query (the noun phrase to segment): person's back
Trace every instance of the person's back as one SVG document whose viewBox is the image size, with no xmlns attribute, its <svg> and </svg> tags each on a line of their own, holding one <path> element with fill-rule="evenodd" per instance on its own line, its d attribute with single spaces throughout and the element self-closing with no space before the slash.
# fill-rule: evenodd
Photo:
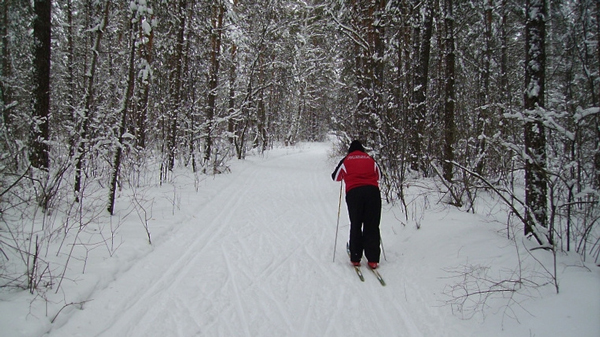
<svg viewBox="0 0 600 337">
<path fill-rule="evenodd" d="M 344 165 L 344 172 L 342 178 L 346 184 L 346 192 L 356 187 L 367 185 L 378 186 L 379 174 L 379 169 L 373 159 L 367 154 L 357 149 L 356 151 L 349 153 L 344 160 L 343 167 Z"/>
<path fill-rule="evenodd" d="M 380 170 L 374 159 L 367 154 L 359 141 L 352 141 L 347 156 L 342 159 L 332 174 L 332 179 L 336 181 L 344 181 L 346 185 L 346 200 L 351 224 L 349 246 L 351 254 L 351 262 L 355 265 L 359 265 L 363 254 L 363 249 L 371 268 L 377 268 L 380 252 L 380 240 L 379 225 L 381 213 L 381 201 L 378 183 L 380 176 Z"/>
</svg>

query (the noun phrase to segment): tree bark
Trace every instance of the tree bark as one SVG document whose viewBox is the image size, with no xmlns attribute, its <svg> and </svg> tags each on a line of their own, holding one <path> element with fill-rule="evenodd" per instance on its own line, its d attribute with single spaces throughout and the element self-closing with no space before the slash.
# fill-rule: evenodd
<svg viewBox="0 0 600 337">
<path fill-rule="evenodd" d="M 141 58 L 144 62 L 143 66 L 146 67 L 144 76 L 140 79 L 141 87 L 141 96 L 137 104 L 136 133 L 137 146 L 142 149 L 146 149 L 148 103 L 149 99 L 152 80 L 151 71 L 150 71 L 152 64 L 154 33 L 154 28 L 151 27 L 150 32 L 145 31 L 141 26 L 139 33 L 141 39 L 144 39 L 145 43 L 141 43 L 140 48 L 140 54 Z M 154 15 L 149 13 L 148 16 L 144 18 L 149 25 L 153 21 Z"/>
<path fill-rule="evenodd" d="M 118 127 L 118 141 L 113 163 L 113 169 L 110 183 L 109 200 L 107 209 L 110 214 L 113 215 L 116 196 L 117 185 L 122 161 L 123 149 L 125 145 L 124 139 L 127 128 L 127 121 L 128 111 L 131 104 L 135 83 L 135 63 L 136 41 L 132 26 L 129 30 L 131 44 L 130 49 L 129 61 L 127 79 L 127 84 L 124 97 L 118 114 L 121 118 Z"/>
<path fill-rule="evenodd" d="M 501 59 L 500 63 L 501 73 L 500 88 L 501 92 L 500 95 L 500 99 L 504 106 L 501 111 L 500 115 L 503 115 L 506 110 L 506 105 L 510 104 L 510 94 L 508 78 L 508 44 L 507 21 L 508 13 L 509 9 L 507 7 L 506 0 L 502 0 L 501 5 L 502 16 L 501 23 L 500 31 L 501 47 Z"/>
<path fill-rule="evenodd" d="M 237 51 L 237 47 L 234 42 L 231 47 L 231 65 L 229 71 L 229 84 L 228 107 L 228 137 L 230 144 L 234 144 L 237 131 L 236 111 L 235 106 L 235 100 L 236 92 L 235 88 L 237 76 L 237 62 L 236 57 Z"/>
<path fill-rule="evenodd" d="M 597 65 L 596 74 L 597 74 L 596 79 L 600 77 L 600 15 L 600 1 L 596 1 L 596 14 L 595 12 L 596 20 L 596 61 Z M 600 142 L 596 142 L 596 146 L 594 158 L 595 170 L 595 184 L 597 189 L 600 189 Z M 596 139 L 600 139 L 600 114 L 596 114 L 595 121 Z M 595 105 L 600 99 L 600 82 L 596 87 L 597 91 L 592 94 L 596 97 L 594 100 Z"/>
<path fill-rule="evenodd" d="M 216 110 L 218 79 L 220 64 L 220 56 L 221 42 L 223 27 L 223 19 L 225 8 L 223 4 L 218 0 L 213 6 L 212 9 L 210 45 L 210 62 L 208 86 L 208 94 L 206 116 L 206 128 L 204 162 L 205 171 L 210 162 L 213 140 L 213 136 L 214 118 Z"/>
<path fill-rule="evenodd" d="M 353 117 L 354 123 L 353 136 L 366 142 L 373 141 L 377 138 L 377 118 L 383 114 L 382 92 L 383 88 L 383 77 L 384 31 L 383 12 L 386 6 L 386 0 L 353 0 L 352 5 L 352 24 L 355 28 L 353 39 L 355 43 L 354 48 L 354 55 L 357 98 L 357 106 Z"/>
<path fill-rule="evenodd" d="M 426 98 L 429 75 L 429 66 L 433 20 L 433 6 L 431 1 L 426 1 L 423 16 L 423 28 L 418 55 L 418 62 L 417 71 L 415 75 L 414 102 L 413 120 L 411 140 L 412 145 L 411 164 L 411 169 L 424 172 L 425 168 L 423 161 L 423 152 L 422 147 L 424 140 L 426 109 Z"/>
<path fill-rule="evenodd" d="M 2 1 L 0 4 L 0 41 L 1 45 L 0 56 L 0 107 L 4 125 L 9 129 L 11 122 L 9 111 L 7 107 L 12 102 L 12 91 L 9 85 L 7 85 L 6 80 L 11 77 L 10 47 L 9 45 L 8 26 L 9 22 L 8 17 L 8 5 L 7 1 Z"/>
<path fill-rule="evenodd" d="M 487 138 L 488 134 L 493 133 L 489 128 L 491 127 L 490 122 L 491 115 L 490 110 L 490 75 L 492 44 L 492 19 L 493 21 L 492 11 L 493 5 L 491 0 L 487 0 L 485 5 L 484 16 L 484 42 L 482 54 L 483 58 L 483 62 L 481 72 L 481 84 L 479 90 L 479 111 L 478 122 L 479 128 L 477 136 L 479 137 L 478 148 L 478 161 L 476 167 L 476 173 L 483 174 L 486 166 Z"/>
<path fill-rule="evenodd" d="M 184 59 L 184 40 L 187 14 L 186 9 L 187 4 L 186 0 L 180 0 L 177 7 L 177 17 L 178 23 L 175 46 L 175 53 L 171 56 L 170 65 L 173 70 L 170 74 L 170 88 L 169 92 L 170 108 L 170 118 L 165 126 L 169 129 L 168 136 L 168 147 L 166 150 L 168 153 L 168 161 L 167 165 L 169 172 L 174 169 L 177 152 L 177 130 L 179 115 L 179 111 L 181 107 L 181 95 Z"/>
<path fill-rule="evenodd" d="M 92 103 L 94 100 L 94 86 L 95 76 L 101 45 L 101 40 L 105 29 L 108 23 L 109 11 L 111 0 L 107 0 L 105 4 L 103 16 L 96 32 L 93 49 L 91 51 L 92 57 L 90 67 L 86 72 L 87 82 L 86 91 L 83 100 L 85 104 L 83 114 L 82 126 L 80 131 L 79 142 L 75 159 L 75 180 L 74 191 L 76 195 L 76 200 L 79 200 L 79 194 L 81 191 L 82 166 L 85 159 L 86 151 L 88 144 L 89 125 L 91 118 Z"/>
<path fill-rule="evenodd" d="M 30 139 L 31 145 L 29 157 L 32 166 L 39 169 L 48 170 L 50 165 L 49 150 L 49 126 L 50 104 L 50 77 L 51 55 L 51 0 L 35 0 L 34 5 L 34 13 L 35 17 L 33 22 L 34 50 L 33 101 L 33 116 Z"/>
<path fill-rule="evenodd" d="M 524 133 L 525 143 L 525 184 L 526 214 L 525 235 L 533 235 L 540 244 L 551 242 L 549 234 L 543 234 L 542 227 L 547 229 L 548 225 L 547 212 L 546 136 L 543 118 L 545 79 L 545 36 L 546 0 L 527 0 L 526 7 L 526 30 L 525 34 L 526 44 L 525 83 L 524 104 L 526 121 Z"/>
<path fill-rule="evenodd" d="M 444 5 L 445 43 L 445 87 L 444 116 L 444 161 L 442 165 L 443 171 L 443 176 L 448 182 L 452 182 L 453 178 L 453 166 L 450 162 L 454 161 L 454 144 L 456 136 L 456 129 L 454 116 L 455 102 L 455 57 L 454 34 L 453 0 L 444 0 Z"/>
</svg>

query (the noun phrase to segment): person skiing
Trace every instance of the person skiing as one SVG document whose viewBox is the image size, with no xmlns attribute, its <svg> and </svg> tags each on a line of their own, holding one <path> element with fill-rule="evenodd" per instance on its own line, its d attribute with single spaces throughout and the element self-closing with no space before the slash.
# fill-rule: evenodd
<svg viewBox="0 0 600 337">
<path fill-rule="evenodd" d="M 363 252 L 368 261 L 368 266 L 375 270 L 378 266 L 380 255 L 380 236 L 381 200 L 378 182 L 381 177 L 380 168 L 373 158 L 366 153 L 361 141 L 353 140 L 350 145 L 347 155 L 341 160 L 332 174 L 332 180 L 345 182 L 346 200 L 350 221 L 350 238 L 349 245 L 351 264 L 359 267 Z"/>
</svg>

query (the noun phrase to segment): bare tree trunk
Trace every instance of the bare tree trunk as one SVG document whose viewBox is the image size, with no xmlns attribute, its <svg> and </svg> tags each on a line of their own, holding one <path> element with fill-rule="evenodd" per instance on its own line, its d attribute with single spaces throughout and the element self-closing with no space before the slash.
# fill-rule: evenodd
<svg viewBox="0 0 600 337">
<path fill-rule="evenodd" d="M 232 64 L 230 69 L 229 78 L 229 92 L 228 115 L 228 126 L 229 140 L 232 145 L 236 136 L 237 123 L 235 115 L 235 97 L 236 93 L 235 88 L 235 84 L 237 76 L 236 55 L 236 46 L 234 43 L 231 48 L 231 54 Z"/>
<path fill-rule="evenodd" d="M 9 44 L 10 42 L 8 34 L 8 26 L 9 22 L 8 17 L 8 5 L 7 1 L 2 1 L 0 4 L 0 37 L 1 41 L 0 60 L 0 106 L 3 122 L 8 129 L 10 127 L 11 121 L 8 105 L 10 105 L 12 98 L 12 91 L 5 81 L 11 76 L 10 48 Z"/>
<path fill-rule="evenodd" d="M 169 128 L 168 137 L 168 147 L 166 150 L 168 153 L 168 161 L 167 166 L 169 171 L 173 170 L 177 153 L 177 128 L 179 116 L 179 111 L 181 107 L 181 96 L 184 58 L 184 41 L 187 13 L 186 8 L 187 0 L 180 0 L 177 9 L 178 14 L 176 19 L 178 20 L 177 37 L 175 48 L 175 52 L 171 58 L 170 63 L 173 70 L 170 75 L 170 88 L 169 93 L 170 105 L 170 119 L 165 127 Z"/>
<path fill-rule="evenodd" d="M 50 75 L 51 53 L 51 0 L 34 0 L 34 13 L 33 32 L 35 44 L 34 53 L 33 100 L 33 117 L 30 136 L 31 146 L 29 155 L 30 161 L 33 167 L 44 170 L 48 170 L 50 165 L 49 150 L 49 126 L 50 104 Z"/>
<path fill-rule="evenodd" d="M 501 31 L 501 65 L 500 63 L 501 71 L 501 80 L 500 87 L 501 91 L 500 98 L 501 102 L 505 105 L 509 104 L 510 100 L 509 88 L 508 79 L 508 40 L 507 25 L 508 9 L 506 4 L 506 0 L 502 0 L 501 7 L 502 15 L 500 33 Z M 500 115 L 504 115 L 506 107 L 503 107 Z"/>
<path fill-rule="evenodd" d="M 210 41 L 211 48 L 210 53 L 210 63 L 208 87 L 208 95 L 206 117 L 206 128 L 205 145 L 204 162 L 205 170 L 210 161 L 213 141 L 213 135 L 212 135 L 216 105 L 218 81 L 218 76 L 220 65 L 220 57 L 221 41 L 223 26 L 223 19 L 225 8 L 223 4 L 218 0 L 212 7 L 212 13 L 211 24 L 212 22 Z"/>
<path fill-rule="evenodd" d="M 483 62 L 481 73 L 481 85 L 479 89 L 479 113 L 478 124 L 480 129 L 477 135 L 479 138 L 476 172 L 482 175 L 486 165 L 487 135 L 491 133 L 490 129 L 490 120 L 491 116 L 490 109 L 490 94 L 489 90 L 490 84 L 490 73 L 492 45 L 492 9 L 493 7 L 492 0 L 487 0 L 484 13 L 484 39 Z"/>
<path fill-rule="evenodd" d="M 92 103 L 94 100 L 94 84 L 95 76 L 103 33 L 108 23 L 110 0 L 107 0 L 105 4 L 103 16 L 96 32 L 96 34 L 93 49 L 91 50 L 92 58 L 89 69 L 86 71 L 87 81 L 86 91 L 83 100 L 85 105 L 84 107 L 82 125 L 79 138 L 79 142 L 75 159 L 75 180 L 74 191 L 76 195 L 76 200 L 79 200 L 79 194 L 81 191 L 81 186 L 82 168 L 86 153 L 86 149 L 88 145 L 89 124 L 91 119 L 91 113 Z"/>
<path fill-rule="evenodd" d="M 74 125 L 77 125 L 78 115 L 75 98 L 76 92 L 75 72 L 74 68 L 75 64 L 75 34 L 73 16 L 73 5 L 72 0 L 68 0 L 66 12 L 67 18 L 67 29 L 66 33 L 67 45 L 67 64 L 66 83 L 68 88 L 67 91 L 67 101 L 66 103 L 70 110 L 72 120 Z M 78 144 L 78 136 L 75 131 L 71 136 L 69 146 L 69 153 L 70 157 L 75 157 Z"/>
<path fill-rule="evenodd" d="M 383 85 L 383 75 L 384 31 L 383 12 L 386 6 L 386 0 L 353 0 L 352 5 L 352 24 L 356 30 L 353 34 L 355 43 L 354 49 L 357 98 L 357 106 L 354 115 L 353 136 L 367 142 L 375 140 L 377 132 L 376 116 L 382 116 L 383 104 L 381 96 Z"/>
<path fill-rule="evenodd" d="M 443 169 L 443 176 L 448 182 L 452 182 L 453 178 L 453 165 L 449 162 L 454 161 L 454 144 L 456 136 L 456 129 L 454 117 L 455 101 L 455 91 L 454 87 L 455 81 L 455 57 L 454 34 L 453 0 L 445 0 L 444 3 L 445 45 L 445 87 L 444 116 L 444 161 L 442 165 Z"/>
<path fill-rule="evenodd" d="M 371 63 L 372 71 L 372 97 L 373 103 L 372 112 L 372 116 L 377 116 L 379 120 L 383 114 L 385 109 L 384 104 L 384 80 L 385 34 L 386 19 L 384 13 L 386 9 L 387 0 L 376 0 L 372 2 L 373 10 L 372 14 L 373 20 L 372 27 L 369 40 L 373 50 L 372 54 L 369 59 Z M 370 139 L 373 141 L 377 140 L 380 126 L 377 120 L 370 131 Z"/>
<path fill-rule="evenodd" d="M 140 29 L 140 38 L 147 37 L 147 42 L 140 45 L 140 55 L 146 68 L 140 82 L 142 87 L 140 100 L 138 102 L 137 107 L 136 134 L 137 146 L 142 149 L 146 149 L 147 125 L 147 119 L 149 95 L 152 79 L 150 74 L 150 70 L 152 65 L 152 58 L 154 35 L 154 29 L 151 28 L 149 34 L 144 29 Z M 148 24 L 153 20 L 154 15 L 150 15 L 145 19 Z"/>
<path fill-rule="evenodd" d="M 596 74 L 597 74 L 596 78 L 598 79 L 600 75 L 600 27 L 600 1 L 596 1 L 596 48 L 597 46 L 596 55 L 596 59 L 597 65 Z M 595 178 L 596 189 L 600 188 L 600 142 L 596 142 L 596 146 L 594 158 L 595 170 Z M 595 121 L 596 139 L 600 139 L 600 114 L 596 114 Z M 600 98 L 600 82 L 596 87 L 596 92 L 592 93 L 595 98 L 593 99 L 595 107 Z"/>
<path fill-rule="evenodd" d="M 228 133 L 228 137 L 230 144 L 234 144 L 236 135 L 237 123 L 235 116 L 235 96 L 236 94 L 235 85 L 237 77 L 237 46 L 235 42 L 231 42 L 230 56 L 231 58 L 231 65 L 229 71 L 229 79 L 228 112 L 228 125 L 227 129 Z M 234 0 L 232 4 L 232 10 L 235 14 L 238 4 L 238 0 Z"/>
<path fill-rule="evenodd" d="M 268 139 L 267 124 L 268 122 L 266 109 L 264 101 L 265 100 L 264 93 L 264 88 L 259 91 L 258 95 L 257 108 L 257 144 L 256 144 L 259 149 L 260 153 L 264 153 L 267 149 L 269 140 Z M 260 77 L 261 84 L 264 80 L 263 75 L 263 68 L 261 65 Z"/>
<path fill-rule="evenodd" d="M 118 135 L 118 141 L 113 163 L 113 171 L 111 177 L 109 196 L 109 200 L 107 210 L 112 216 L 114 213 L 114 209 L 117 186 L 122 160 L 124 144 L 124 138 L 126 130 L 128 110 L 131 104 L 130 102 L 132 98 L 135 84 L 135 63 L 136 41 L 132 25 L 129 30 L 131 47 L 129 58 L 129 66 L 127 78 L 127 86 L 120 110 L 117 115 L 120 115 L 121 119 L 119 124 Z"/>
<path fill-rule="evenodd" d="M 425 168 L 422 159 L 423 152 L 422 147 L 424 140 L 426 109 L 426 96 L 428 83 L 430 51 L 431 47 L 430 43 L 432 35 L 433 21 L 433 6 L 431 1 L 426 1 L 423 15 L 423 31 L 418 55 L 419 55 L 417 71 L 415 77 L 414 99 L 413 124 L 411 139 L 413 153 L 411 155 L 411 166 L 413 170 L 418 170 L 424 172 Z"/>
<path fill-rule="evenodd" d="M 542 228 L 548 228 L 547 207 L 546 141 L 545 128 L 543 121 L 544 107 L 545 73 L 545 36 L 546 0 L 527 0 L 526 7 L 526 59 L 524 105 L 526 117 L 524 134 L 525 138 L 525 185 L 526 212 L 525 235 L 533 235 L 540 244 L 546 244 L 551 242 L 550 232 L 543 234 Z"/>
</svg>

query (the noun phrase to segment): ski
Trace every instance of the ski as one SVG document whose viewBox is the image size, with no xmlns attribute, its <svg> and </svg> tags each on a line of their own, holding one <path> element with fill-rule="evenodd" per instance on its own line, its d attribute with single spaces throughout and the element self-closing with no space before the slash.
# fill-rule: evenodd
<svg viewBox="0 0 600 337">
<path fill-rule="evenodd" d="M 382 286 L 386 286 L 386 284 L 380 273 L 375 269 L 369 268 L 374 274 L 375 275 Z"/>
<path fill-rule="evenodd" d="M 365 280 L 364 277 L 360 268 L 360 266 L 353 266 L 355 270 L 356 273 L 362 282 L 366 281 Z M 349 245 L 347 242 L 347 247 L 346 245 L 348 257 L 350 258 L 351 256 Z"/>
<path fill-rule="evenodd" d="M 354 266 L 354 268 L 358 276 L 363 283 L 365 281 L 364 277 L 360 268 L 360 266 Z"/>
</svg>

